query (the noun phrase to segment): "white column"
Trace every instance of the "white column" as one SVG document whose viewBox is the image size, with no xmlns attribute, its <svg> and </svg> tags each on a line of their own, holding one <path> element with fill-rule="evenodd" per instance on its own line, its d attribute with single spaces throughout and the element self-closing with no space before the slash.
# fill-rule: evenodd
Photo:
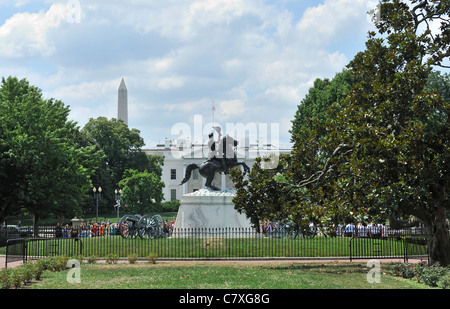
<svg viewBox="0 0 450 309">
<path fill-rule="evenodd" d="M 222 191 L 225 191 L 226 189 L 226 176 L 223 172 L 221 175 L 221 187 Z"/>
</svg>

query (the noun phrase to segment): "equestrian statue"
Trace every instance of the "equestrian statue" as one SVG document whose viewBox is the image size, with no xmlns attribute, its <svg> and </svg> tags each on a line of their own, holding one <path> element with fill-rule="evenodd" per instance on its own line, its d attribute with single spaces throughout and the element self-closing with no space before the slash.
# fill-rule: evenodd
<svg viewBox="0 0 450 309">
<path fill-rule="evenodd" d="M 228 174 L 230 169 L 238 166 L 242 166 L 244 170 L 244 174 L 250 172 L 250 169 L 245 162 L 238 162 L 236 153 L 234 149 L 238 144 L 238 142 L 228 135 L 222 138 L 221 137 L 221 127 L 213 127 L 219 134 L 219 138 L 218 142 L 214 141 L 214 133 L 209 133 L 208 152 L 208 156 L 205 162 L 199 166 L 194 163 L 189 164 L 186 169 L 185 177 L 182 181 L 180 185 L 182 185 L 190 179 L 192 171 L 199 168 L 199 174 L 206 179 L 205 187 L 215 191 L 220 191 L 220 189 L 211 184 L 214 179 L 215 173 L 221 173 Z"/>
</svg>

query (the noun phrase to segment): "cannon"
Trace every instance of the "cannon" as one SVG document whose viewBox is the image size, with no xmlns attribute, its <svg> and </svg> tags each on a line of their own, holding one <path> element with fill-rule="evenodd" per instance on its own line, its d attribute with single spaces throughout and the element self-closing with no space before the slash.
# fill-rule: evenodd
<svg viewBox="0 0 450 309">
<path fill-rule="evenodd" d="M 124 238 L 135 238 L 139 236 L 138 226 L 139 220 L 140 220 L 142 216 L 137 214 L 134 215 L 128 214 L 122 217 L 119 223 L 119 231 L 120 235 Z"/>
<path fill-rule="evenodd" d="M 136 238 L 147 239 L 164 238 L 168 236 L 168 234 L 165 230 L 164 222 L 163 218 L 159 215 L 146 215 L 142 216 L 138 214 L 132 215 L 128 214 L 123 216 L 119 223 L 119 231 L 120 235 L 124 238 Z"/>
<path fill-rule="evenodd" d="M 147 239 L 164 238 L 168 236 L 168 234 L 165 229 L 164 222 L 163 218 L 159 215 L 145 215 L 140 218 L 138 225 L 139 233 L 139 237 L 142 239 Z"/>
<path fill-rule="evenodd" d="M 314 223 L 310 223 L 306 225 L 296 225 L 292 223 L 278 223 L 276 227 L 270 236 L 277 238 L 285 238 L 294 239 L 298 237 L 303 238 L 307 238 L 311 239 L 315 237 L 317 233 L 317 227 Z"/>
</svg>

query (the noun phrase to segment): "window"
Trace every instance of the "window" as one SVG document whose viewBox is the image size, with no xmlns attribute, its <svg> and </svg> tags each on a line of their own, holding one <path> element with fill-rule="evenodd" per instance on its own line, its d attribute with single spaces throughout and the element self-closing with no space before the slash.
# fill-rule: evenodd
<svg viewBox="0 0 450 309">
<path fill-rule="evenodd" d="M 175 189 L 171 189 L 171 201 L 176 200 L 177 198 L 177 190 Z"/>
<path fill-rule="evenodd" d="M 176 169 L 171 169 L 171 179 L 174 180 L 176 179 Z"/>
</svg>

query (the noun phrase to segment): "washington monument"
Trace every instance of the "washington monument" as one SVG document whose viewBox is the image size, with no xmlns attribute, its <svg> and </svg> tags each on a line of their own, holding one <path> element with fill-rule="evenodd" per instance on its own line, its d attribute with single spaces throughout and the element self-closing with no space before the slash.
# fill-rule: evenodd
<svg viewBox="0 0 450 309">
<path fill-rule="evenodd" d="M 122 78 L 118 91 L 118 119 L 122 119 L 127 126 L 128 124 L 128 98 L 127 89 L 123 78 Z"/>
</svg>

